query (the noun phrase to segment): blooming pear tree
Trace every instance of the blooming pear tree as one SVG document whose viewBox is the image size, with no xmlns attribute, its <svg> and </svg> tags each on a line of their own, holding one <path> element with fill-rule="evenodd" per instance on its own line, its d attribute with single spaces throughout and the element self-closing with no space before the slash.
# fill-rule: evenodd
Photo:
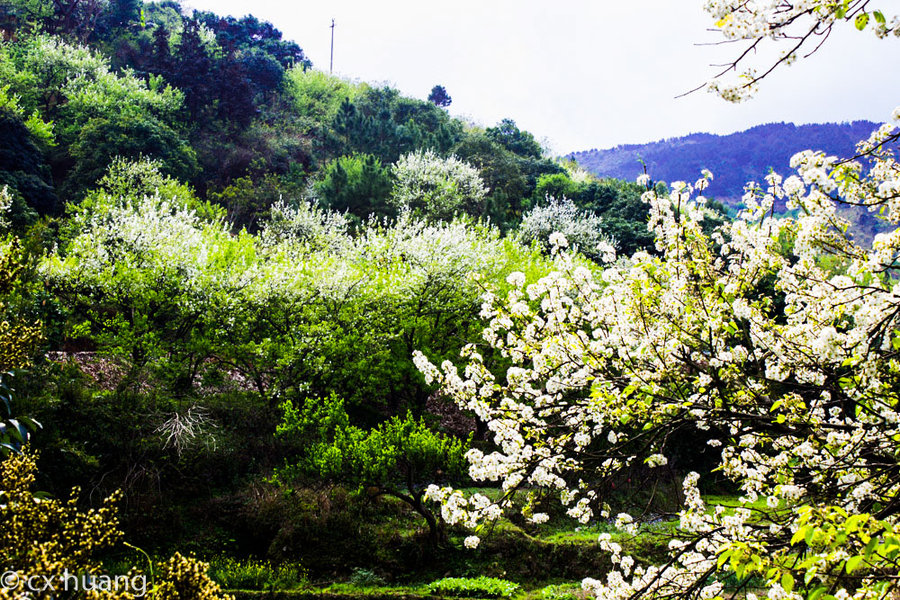
<svg viewBox="0 0 900 600">
<path fill-rule="evenodd" d="M 610 517 L 603 495 L 604 482 L 631 465 L 662 466 L 672 457 L 674 435 L 686 430 L 720 455 L 718 469 L 742 491 L 739 508 L 706 507 L 699 492 L 700 474 L 684 473 L 684 505 L 666 564 L 648 565 L 628 556 L 607 536 L 601 536 L 600 549 L 611 553 L 614 569 L 602 580 L 586 579 L 582 585 L 596 597 L 609 600 L 643 597 L 724 598 L 724 579 L 734 575 L 741 586 L 761 587 L 771 600 L 882 598 L 897 591 L 900 550 L 900 412 L 900 287 L 895 274 L 900 253 L 900 228 L 876 236 L 871 249 L 855 244 L 835 206 L 838 201 L 882 213 L 891 224 L 900 224 L 900 165 L 884 142 L 897 134 L 897 125 L 885 124 L 859 145 L 857 160 L 842 160 L 809 151 L 794 156 L 790 178 L 769 174 L 765 187 L 749 185 L 740 216 L 708 235 L 703 230 L 706 176 L 692 185 L 675 181 L 666 196 L 649 189 L 644 195 L 660 256 L 641 253 L 608 265 L 597 275 L 574 262 L 561 235 L 555 235 L 556 271 L 530 282 L 521 272 L 508 276 L 512 289 L 502 297 L 490 291 L 483 296 L 484 341 L 512 363 L 504 376 L 496 376 L 482 361 L 483 347 L 466 346 L 462 370 L 446 360 L 438 367 L 420 353 L 414 358 L 428 381 L 439 382 L 444 393 L 488 423 L 496 449 L 468 451 L 469 473 L 477 481 L 499 481 L 506 495 L 496 504 L 446 488 L 431 487 L 429 497 L 442 502 L 445 520 L 475 526 L 500 514 L 501 507 L 516 490 L 542 488 L 555 492 L 571 516 L 583 522 Z M 782 198 L 800 214 L 795 218 L 776 218 L 771 207 Z M 614 522 L 628 532 L 636 529 L 634 517 L 621 513 Z M 534 523 L 547 520 L 547 514 L 527 514 Z"/>
<path fill-rule="evenodd" d="M 573 248 L 592 258 L 612 260 L 615 255 L 614 241 L 604 234 L 601 218 L 593 213 L 581 210 L 571 199 L 565 198 L 560 199 L 549 197 L 546 205 L 534 207 L 525 214 L 518 229 L 518 239 L 527 244 L 537 242 L 543 249 L 548 250 L 550 237 L 555 233 L 561 233 Z"/>
<path fill-rule="evenodd" d="M 409 210 L 418 215 L 431 219 L 452 219 L 455 214 L 463 212 L 482 212 L 488 190 L 479 174 L 478 169 L 454 156 L 443 158 L 431 150 L 413 152 L 401 157 L 393 167 L 395 181 L 391 198 L 391 202 L 400 210 Z"/>
</svg>

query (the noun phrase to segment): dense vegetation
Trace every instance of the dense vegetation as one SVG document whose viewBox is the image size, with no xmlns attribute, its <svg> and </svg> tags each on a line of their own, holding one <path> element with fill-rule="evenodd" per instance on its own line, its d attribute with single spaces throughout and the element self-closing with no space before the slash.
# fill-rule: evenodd
<svg viewBox="0 0 900 600">
<path fill-rule="evenodd" d="M 0 442 L 8 452 L 39 451 L 13 462 L 15 494 L 66 497 L 74 487 L 80 504 L 107 512 L 82 538 L 103 537 L 89 552 L 70 539 L 54 554 L 54 569 L 128 569 L 144 559 L 120 540 L 141 545 L 164 568 L 197 571 L 199 563 L 165 561 L 175 551 L 194 551 L 211 562 L 219 582 L 291 585 L 373 569 L 388 578 L 424 577 L 456 546 L 438 507 L 423 501 L 427 485 L 467 482 L 464 454 L 471 445 L 487 442 L 486 426 L 434 395 L 413 363 L 413 351 L 424 350 L 434 359 L 451 359 L 479 335 L 480 296 L 487 287 L 503 291 L 512 270 L 541 275 L 551 268 L 547 239 L 557 226 L 567 229 L 588 258 L 651 246 L 639 184 L 599 180 L 547 156 L 533 136 L 508 119 L 485 129 L 448 116 L 448 91 L 436 85 L 427 101 L 404 97 L 395 89 L 339 79 L 314 69 L 300 47 L 268 23 L 182 10 L 178 3 L 11 1 L 0 5 L 0 237 L 0 371 L 5 371 Z M 27 533 L 17 532 L 1 556 L 24 573 L 36 556 L 9 553 Z M 61 534 L 50 529 L 33 543 L 56 544 Z M 118 520 L 98 502 L 118 498 Z M 73 507 L 55 522 L 82 518 Z M 355 547 L 333 543 L 342 536 L 357 539 Z M 187 578 L 206 590 L 202 573 Z M 555 194 L 574 196 L 560 205 Z"/>
<path fill-rule="evenodd" d="M 401 593 L 573 600 L 585 592 L 607 600 L 667 596 L 710 600 L 750 587 L 767 587 L 772 600 L 880 598 L 896 578 L 898 314 L 894 278 L 900 235 L 877 235 L 871 247 L 855 243 L 833 203 L 860 204 L 897 221 L 898 168 L 890 149 L 900 134 L 885 125 L 860 146 L 860 163 L 807 152 L 792 159 L 799 173 L 784 180 L 774 173 L 744 196 L 745 210 L 729 221 L 722 205 L 701 196 L 713 177 L 706 171 L 695 184 L 597 179 L 570 162 L 550 158 L 532 136 L 508 118 L 489 128 L 450 117 L 450 94 L 437 84 L 426 101 L 316 71 L 301 49 L 268 23 L 182 10 L 174 1 L 7 0 L 0 11 L 0 429 L 1 599 L 17 597 L 8 582 L 77 572 L 95 583 L 111 575 L 152 578 L 146 594 L 180 600 L 227 598 L 223 586 L 245 595 L 329 585 L 334 593 Z M 810 18 L 814 29 L 850 19 L 865 30 L 866 5 L 775 12 L 707 3 L 722 28 L 739 38 L 771 15 L 767 37 Z M 124 599 L 145 595 L 108 587 L 86 597 Z M 873 13 L 879 35 L 900 29 Z M 720 492 L 709 511 L 701 493 Z M 57 597 L 46 585 L 34 598 Z"/>
</svg>

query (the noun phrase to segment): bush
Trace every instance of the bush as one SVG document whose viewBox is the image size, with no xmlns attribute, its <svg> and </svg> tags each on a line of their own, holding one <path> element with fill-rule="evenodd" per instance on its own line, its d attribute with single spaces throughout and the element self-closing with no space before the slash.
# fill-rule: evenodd
<svg viewBox="0 0 900 600">
<path fill-rule="evenodd" d="M 481 576 L 477 578 L 443 578 L 428 585 L 427 590 L 433 594 L 464 598 L 511 598 L 520 588 L 519 584 L 500 579 Z"/>
<path fill-rule="evenodd" d="M 186 557 L 176 552 L 171 558 L 157 566 L 157 575 L 161 581 L 156 589 L 156 596 L 170 600 L 235 600 L 232 596 L 223 594 L 219 585 L 209 578 L 207 573 L 208 565 L 195 559 Z"/>
</svg>

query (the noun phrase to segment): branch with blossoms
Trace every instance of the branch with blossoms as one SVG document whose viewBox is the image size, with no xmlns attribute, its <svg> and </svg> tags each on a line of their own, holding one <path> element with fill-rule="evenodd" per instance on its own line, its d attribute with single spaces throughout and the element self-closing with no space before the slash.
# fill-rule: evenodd
<svg viewBox="0 0 900 600">
<path fill-rule="evenodd" d="M 900 16 L 887 17 L 881 10 L 871 7 L 871 0 L 822 0 L 800 1 L 778 0 L 774 2 L 736 2 L 732 0 L 708 0 L 704 8 L 715 21 L 715 27 L 725 38 L 724 43 L 747 43 L 734 60 L 724 65 L 724 69 L 713 76 L 713 80 L 691 91 L 705 87 L 728 101 L 739 102 L 752 96 L 759 82 L 781 66 L 792 64 L 799 57 L 806 58 L 817 52 L 829 37 L 836 23 L 851 23 L 859 30 L 872 29 L 877 37 L 900 36 Z M 753 68 L 740 69 L 765 45 L 767 41 L 774 44 L 787 43 L 788 49 L 781 52 L 777 58 L 760 72 Z M 736 74 L 736 81 L 720 83 L 730 73 Z"/>
<path fill-rule="evenodd" d="M 556 271 L 529 283 L 521 272 L 508 277 L 512 289 L 502 298 L 488 291 L 483 297 L 484 340 L 512 364 L 503 378 L 491 373 L 474 345 L 464 349 L 462 370 L 447 360 L 439 368 L 420 353 L 414 359 L 428 381 L 439 382 L 444 393 L 488 424 L 495 450 L 468 452 L 469 475 L 477 481 L 500 481 L 505 496 L 495 504 L 448 489 L 432 489 L 428 496 L 449 506 L 451 519 L 476 527 L 486 518 L 497 519 L 518 490 L 546 489 L 558 496 L 568 515 L 585 523 L 610 516 L 605 484 L 638 463 L 653 469 L 672 463 L 676 438 L 685 431 L 719 455 L 716 469 L 742 493 L 738 508 L 707 507 L 700 497 L 698 473 L 684 473 L 684 505 L 666 565 L 643 565 L 606 539 L 599 540 L 617 567 L 603 580 L 585 580 L 584 588 L 603 600 L 626 600 L 639 597 L 722 598 L 725 576 L 735 575 L 742 586 L 763 586 L 770 599 L 880 598 L 896 588 L 900 489 L 900 286 L 883 274 L 900 249 L 900 228 L 877 237 L 868 249 L 841 235 L 833 194 L 869 205 L 885 197 L 877 191 L 894 187 L 898 171 L 890 149 L 880 148 L 865 177 L 846 178 L 851 163 L 809 152 L 793 157 L 797 173 L 785 180 L 772 173 L 766 190 L 755 189 L 745 197 L 746 208 L 735 220 L 709 235 L 704 232 L 706 176 L 693 185 L 675 181 L 665 196 L 650 188 L 645 194 L 659 257 L 643 253 L 605 265 L 598 274 L 574 262 L 561 235 L 554 235 Z M 782 198 L 802 209 L 798 218 L 776 218 L 771 207 Z M 632 534 L 638 528 L 631 514 L 621 514 L 614 521 Z M 900 205 L 888 199 L 885 210 L 892 223 L 900 223 Z M 860 147 L 894 133 L 887 125 Z M 543 522 L 547 515 L 531 513 L 533 522 Z"/>
</svg>

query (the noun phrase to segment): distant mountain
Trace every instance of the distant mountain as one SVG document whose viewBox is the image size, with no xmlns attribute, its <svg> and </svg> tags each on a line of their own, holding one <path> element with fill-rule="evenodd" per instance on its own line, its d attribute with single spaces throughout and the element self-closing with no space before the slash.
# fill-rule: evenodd
<svg viewBox="0 0 900 600">
<path fill-rule="evenodd" d="M 764 124 L 730 135 L 699 133 L 645 144 L 621 145 L 610 149 L 575 152 L 568 155 L 587 170 L 599 176 L 633 181 L 643 170 L 640 160 L 646 164 L 648 172 L 654 181 L 672 182 L 677 180 L 696 181 L 702 169 L 709 169 L 715 177 L 705 194 L 733 208 L 739 206 L 745 185 L 752 181 L 765 185 L 764 176 L 772 169 L 786 177 L 791 174 L 790 159 L 794 154 L 805 149 L 821 150 L 830 155 L 846 157 L 854 155 L 856 143 L 867 137 L 880 125 L 869 121 L 855 121 L 847 123 L 835 123 L 800 125 L 781 123 Z M 872 215 L 858 210 L 844 210 L 842 214 L 852 222 L 851 230 L 861 244 L 868 244 L 874 235 L 885 228 L 884 223 Z M 776 210 L 784 210 L 784 205 L 776 206 Z"/>
<path fill-rule="evenodd" d="M 700 176 L 701 169 L 709 169 L 715 177 L 706 194 L 731 206 L 736 206 L 740 201 L 745 184 L 750 181 L 763 182 L 763 177 L 772 169 L 786 176 L 790 174 L 789 162 L 792 155 L 804 149 L 820 150 L 838 156 L 852 156 L 857 142 L 867 137 L 879 125 L 869 121 L 855 121 L 848 123 L 836 123 L 801 125 L 786 123 L 763 124 L 744 131 L 728 135 L 697 133 L 645 144 L 625 145 L 603 150 L 594 149 L 570 154 L 582 167 L 599 176 L 633 181 L 643 171 L 639 161 L 643 160 L 653 180 L 668 182 L 677 180 L 694 181 Z"/>
</svg>

